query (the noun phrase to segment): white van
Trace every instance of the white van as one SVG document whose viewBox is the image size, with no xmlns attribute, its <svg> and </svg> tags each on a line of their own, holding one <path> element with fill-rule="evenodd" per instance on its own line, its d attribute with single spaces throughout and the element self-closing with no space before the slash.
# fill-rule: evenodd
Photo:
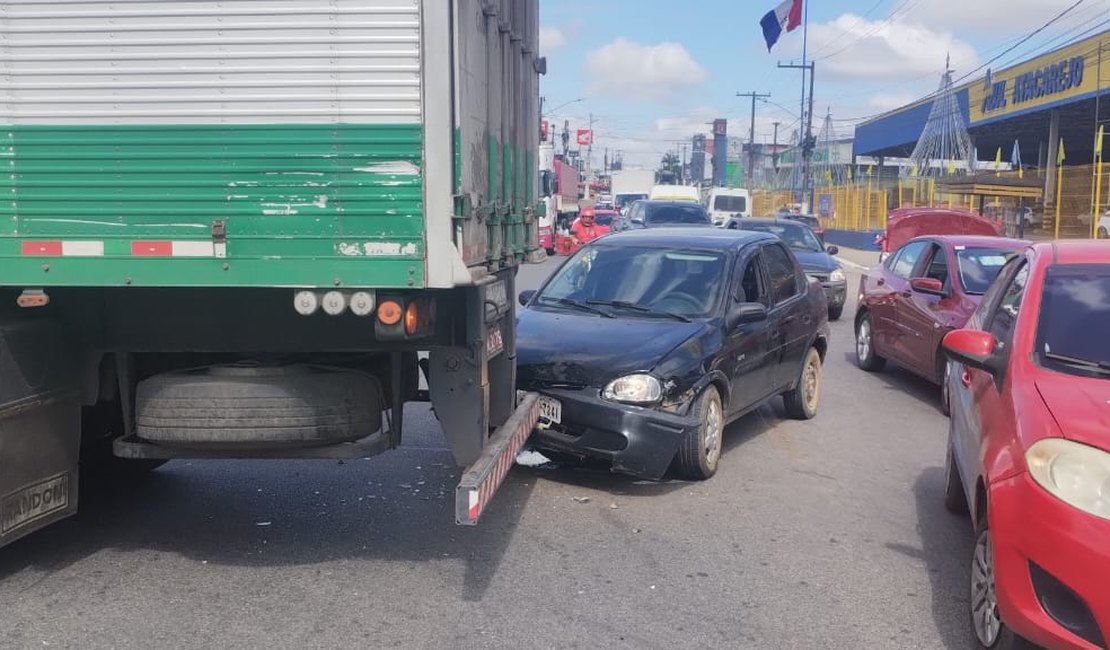
<svg viewBox="0 0 1110 650">
<path fill-rule="evenodd" d="M 651 188 L 650 200 L 677 201 L 683 201 L 700 202 L 701 198 L 700 193 L 698 188 L 694 186 L 674 185 L 656 185 Z"/>
<path fill-rule="evenodd" d="M 748 190 L 735 188 L 712 188 L 706 205 L 714 225 L 721 226 L 731 218 L 736 217 L 744 218 L 751 216 L 750 197 Z"/>
</svg>

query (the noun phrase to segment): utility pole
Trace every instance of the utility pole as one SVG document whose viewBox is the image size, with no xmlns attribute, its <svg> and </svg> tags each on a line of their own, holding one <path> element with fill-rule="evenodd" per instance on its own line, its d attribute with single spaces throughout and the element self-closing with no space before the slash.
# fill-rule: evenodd
<svg viewBox="0 0 1110 650">
<path fill-rule="evenodd" d="M 564 120 L 564 127 L 561 138 L 563 147 L 563 151 L 564 159 L 568 158 L 569 152 L 569 142 L 570 138 L 569 127 L 569 120 Z"/>
<path fill-rule="evenodd" d="M 680 183 L 678 184 L 685 185 L 686 183 L 686 144 L 682 142 L 681 146 L 680 171 Z"/>
<path fill-rule="evenodd" d="M 774 129 L 772 159 L 773 168 L 777 176 L 778 170 L 779 154 L 777 148 L 778 144 L 777 140 L 778 128 L 781 122 L 775 121 L 773 123 Z"/>
<path fill-rule="evenodd" d="M 798 64 L 792 63 L 788 64 L 778 63 L 779 68 L 803 69 L 803 84 L 806 70 L 809 72 L 809 85 L 808 108 L 803 114 L 804 130 L 801 139 L 801 145 L 803 157 L 803 195 L 809 204 L 808 208 L 812 209 L 812 194 L 811 161 L 813 151 L 816 143 L 812 131 L 814 72 L 815 67 L 812 61 L 808 63 Z"/>
<path fill-rule="evenodd" d="M 594 136 L 593 128 L 594 122 L 594 117 L 591 111 L 589 114 L 589 143 L 587 147 L 586 167 L 587 171 L 587 182 L 589 182 L 590 176 L 592 173 L 592 147 Z"/>
<path fill-rule="evenodd" d="M 762 94 L 754 92 L 744 93 L 736 93 L 737 97 L 751 97 L 751 119 L 750 123 L 748 167 L 747 173 L 748 179 L 748 188 L 752 188 L 754 184 L 755 152 L 754 129 L 756 99 L 770 98 L 771 94 Z"/>
</svg>

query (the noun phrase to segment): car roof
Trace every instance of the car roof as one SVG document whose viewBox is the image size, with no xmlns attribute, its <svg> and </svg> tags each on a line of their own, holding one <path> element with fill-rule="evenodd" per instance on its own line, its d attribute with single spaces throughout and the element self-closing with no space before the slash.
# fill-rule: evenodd
<svg viewBox="0 0 1110 650">
<path fill-rule="evenodd" d="M 749 224 L 766 224 L 770 223 L 804 227 L 806 224 L 799 223 L 796 219 L 773 217 L 741 217 L 732 220 L 742 225 Z"/>
<path fill-rule="evenodd" d="M 1032 243 L 1028 240 L 980 235 L 922 235 L 909 240 L 912 241 L 923 240 L 936 241 L 949 246 L 961 246 L 1018 250 L 1024 249 Z"/>
<path fill-rule="evenodd" d="M 668 228 L 633 230 L 610 234 L 597 241 L 606 245 L 638 245 L 654 247 L 685 248 L 692 248 L 718 250 L 736 250 L 750 243 L 765 240 L 777 241 L 776 237 L 768 233 L 762 233 L 701 227 L 676 227 Z"/>
<path fill-rule="evenodd" d="M 684 206 L 682 207 L 695 206 L 704 207 L 698 202 L 686 200 L 655 199 L 657 200 L 641 200 L 636 203 L 643 203 L 650 206 Z"/>
<path fill-rule="evenodd" d="M 1051 249 L 1053 254 L 1052 263 L 1061 264 L 1110 264 L 1110 240 L 1059 240 L 1036 244 L 1032 247 L 1039 252 L 1047 252 L 1046 248 Z"/>
</svg>

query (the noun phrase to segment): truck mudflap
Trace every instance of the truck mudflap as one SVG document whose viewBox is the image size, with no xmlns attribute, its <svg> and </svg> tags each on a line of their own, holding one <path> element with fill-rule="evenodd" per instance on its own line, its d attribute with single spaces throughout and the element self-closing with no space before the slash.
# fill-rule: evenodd
<svg viewBox="0 0 1110 650">
<path fill-rule="evenodd" d="M 540 417 L 539 395 L 535 393 L 525 393 L 511 417 L 493 433 L 478 459 L 465 470 L 456 489 L 456 524 L 475 526 L 481 515 L 494 496 L 512 467 L 518 454 L 530 436 Z"/>
</svg>

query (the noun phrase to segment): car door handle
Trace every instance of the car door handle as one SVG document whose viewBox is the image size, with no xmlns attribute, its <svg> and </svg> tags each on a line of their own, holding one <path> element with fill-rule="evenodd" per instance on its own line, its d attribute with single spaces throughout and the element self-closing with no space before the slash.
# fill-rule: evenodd
<svg viewBox="0 0 1110 650">
<path fill-rule="evenodd" d="M 877 285 L 881 286 L 885 285 L 885 279 L 881 278 L 880 277 L 877 281 Z"/>
</svg>

